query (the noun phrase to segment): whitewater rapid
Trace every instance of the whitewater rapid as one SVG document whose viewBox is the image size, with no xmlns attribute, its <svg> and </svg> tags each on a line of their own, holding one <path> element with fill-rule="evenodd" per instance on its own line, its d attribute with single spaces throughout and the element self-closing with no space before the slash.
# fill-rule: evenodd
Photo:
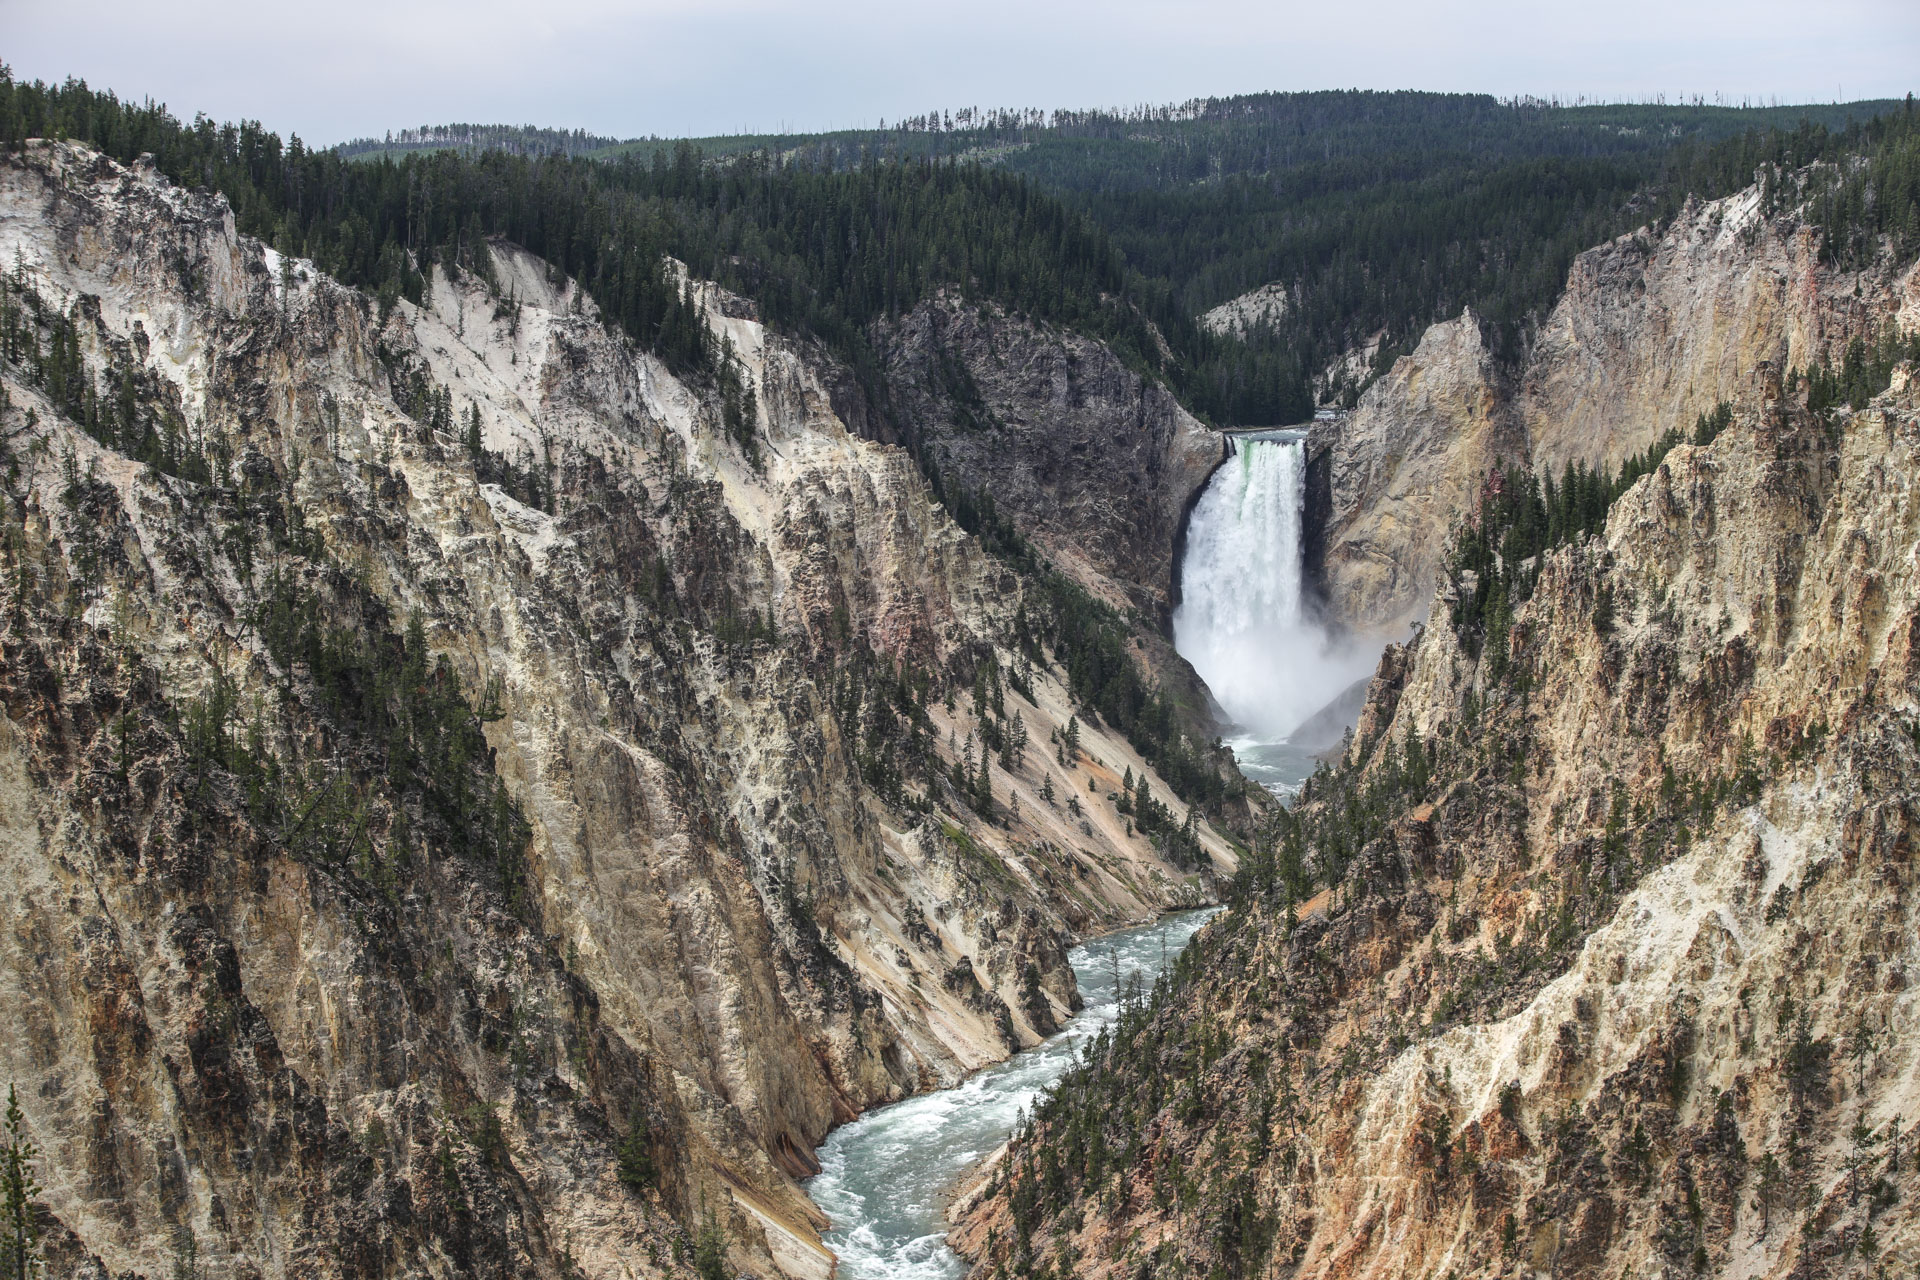
<svg viewBox="0 0 1920 1280">
<path fill-rule="evenodd" d="M 1020 1111 L 1030 1111 L 1043 1092 L 1070 1067 L 1085 1045 L 1117 1018 L 1119 993 L 1136 977 L 1146 989 L 1215 911 L 1211 909 L 1177 914 L 1073 948 L 1070 957 L 1085 1006 L 1064 1030 L 1040 1045 L 973 1076 L 955 1088 L 918 1096 L 871 1112 L 835 1131 L 817 1153 L 823 1171 L 808 1183 L 809 1194 L 833 1221 L 825 1240 L 838 1257 L 840 1280 L 959 1280 L 967 1264 L 945 1245 L 947 1192 L 963 1171 L 1008 1139 Z"/>
</svg>

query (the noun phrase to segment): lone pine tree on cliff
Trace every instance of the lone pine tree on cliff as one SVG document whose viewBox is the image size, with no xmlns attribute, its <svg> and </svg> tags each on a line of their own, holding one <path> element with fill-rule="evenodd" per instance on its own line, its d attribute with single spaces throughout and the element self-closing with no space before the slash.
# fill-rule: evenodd
<svg viewBox="0 0 1920 1280">
<path fill-rule="evenodd" d="M 38 1232 L 34 1220 L 32 1202 L 41 1189 L 34 1176 L 34 1167 L 38 1157 L 37 1148 L 27 1133 L 14 1086 L 10 1084 L 3 1131 L 0 1135 L 0 1254 L 6 1280 L 27 1280 L 41 1271 L 37 1255 Z"/>
</svg>

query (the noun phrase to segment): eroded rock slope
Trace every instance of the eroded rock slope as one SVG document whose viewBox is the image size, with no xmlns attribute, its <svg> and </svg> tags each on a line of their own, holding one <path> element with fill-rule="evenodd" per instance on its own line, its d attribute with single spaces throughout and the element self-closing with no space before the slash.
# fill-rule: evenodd
<svg viewBox="0 0 1920 1280">
<path fill-rule="evenodd" d="M 1184 517 L 1226 452 L 1224 439 L 1189 414 L 1165 388 L 1129 369 L 1099 342 L 1005 314 L 1001 309 L 944 296 L 922 304 L 882 333 L 892 417 L 902 435 L 930 453 L 946 476 L 991 502 L 1086 588 L 1163 626 L 1171 613 L 1177 568 L 1174 554 Z"/>
<path fill-rule="evenodd" d="M 1842 270 L 1820 262 L 1818 229 L 1793 209 L 1771 209 L 1760 185 L 1719 201 L 1690 203 L 1667 226 L 1643 229 L 1578 256 L 1564 292 L 1515 368 L 1493 360 L 1478 322 L 1469 314 L 1430 328 L 1414 350 L 1368 388 L 1330 446 L 1331 507 L 1327 524 L 1324 584 L 1332 615 L 1355 630 L 1397 639 L 1427 608 L 1447 536 L 1497 461 L 1525 462 L 1557 476 L 1569 462 L 1614 467 L 1672 430 L 1689 431 L 1699 416 L 1750 393 L 1754 370 L 1764 361 L 1783 371 L 1833 357 L 1856 335 L 1872 340 L 1890 324 L 1920 328 L 1920 263 L 1885 261 L 1866 271 Z"/>
<path fill-rule="evenodd" d="M 473 273 L 434 269 L 427 298 L 383 316 L 368 298 L 236 234 L 226 204 L 68 145 L 38 143 L 0 162 L 0 254 L 8 273 L 4 621 L 0 621 L 0 876 L 9 886 L 0 941 L 0 1057 L 43 1152 L 51 1256 L 111 1274 L 167 1274 L 189 1256 L 214 1275 L 643 1275 L 686 1270 L 702 1222 L 724 1235 L 737 1267 L 825 1277 L 831 1264 L 799 1184 L 826 1129 L 869 1106 L 952 1079 L 1048 1031 L 1073 1003 L 1069 939 L 1199 895 L 1201 879 L 1169 864 L 1099 794 L 1146 763 L 1092 723 L 1071 761 L 1049 744 L 1076 706 L 1041 651 L 1015 634 L 1023 588 L 934 502 L 910 457 L 847 432 L 822 388 L 839 375 L 745 318 L 752 309 L 701 285 L 709 321 L 736 353 L 748 416 L 731 422 L 720 388 L 687 382 L 613 333 L 578 287 L 505 244 Z M 984 760 L 1017 721 L 1031 746 Z"/>
</svg>

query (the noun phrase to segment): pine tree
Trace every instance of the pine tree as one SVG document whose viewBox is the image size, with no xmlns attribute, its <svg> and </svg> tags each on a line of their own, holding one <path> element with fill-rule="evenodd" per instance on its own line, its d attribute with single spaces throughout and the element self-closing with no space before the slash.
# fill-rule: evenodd
<svg viewBox="0 0 1920 1280">
<path fill-rule="evenodd" d="M 617 1177 L 621 1183 L 636 1190 L 642 1190 L 653 1185 L 656 1177 L 656 1168 L 652 1156 L 645 1116 L 637 1107 L 631 1116 L 628 1133 L 619 1144 L 617 1151 Z"/>
<path fill-rule="evenodd" d="M 182 1229 L 180 1240 L 176 1247 L 171 1280 L 204 1280 L 199 1260 L 197 1237 L 190 1226 Z"/>
<path fill-rule="evenodd" d="M 726 1264 L 726 1237 L 710 1212 L 706 1217 L 696 1240 L 694 1258 L 694 1268 L 701 1280 L 729 1280 Z"/>
<path fill-rule="evenodd" d="M 40 1272 L 40 1264 L 37 1256 L 38 1232 L 31 1204 L 42 1188 L 36 1181 L 34 1167 L 40 1154 L 27 1132 L 14 1085 L 10 1085 L 3 1132 L 0 1136 L 0 1216 L 0 1256 L 4 1256 L 5 1280 L 28 1280 Z"/>
</svg>

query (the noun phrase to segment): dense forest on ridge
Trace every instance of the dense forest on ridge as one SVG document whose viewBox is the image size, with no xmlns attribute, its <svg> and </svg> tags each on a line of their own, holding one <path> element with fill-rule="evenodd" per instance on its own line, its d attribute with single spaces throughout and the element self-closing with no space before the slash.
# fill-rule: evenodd
<svg viewBox="0 0 1920 1280">
<path fill-rule="evenodd" d="M 1690 194 L 1713 196 L 1747 185 L 1762 165 L 1779 172 L 1846 154 L 1880 155 L 1911 118 L 1911 104 L 1854 104 L 1829 108 L 1555 107 L 1463 95 L 1363 94 L 1272 95 L 1139 113 L 965 113 L 952 131 L 923 119 L 891 131 L 832 136 L 806 145 L 625 144 L 603 162 L 560 153 L 558 131 L 503 131 L 513 150 L 427 149 L 356 162 L 249 123 L 180 122 L 161 105 L 128 103 L 74 81 L 58 86 L 19 82 L 0 76 L 0 140 L 57 134 L 85 140 L 126 162 L 147 151 L 172 179 L 225 192 L 243 229 L 384 297 L 417 296 L 435 256 L 471 263 L 480 238 L 505 235 L 581 279 L 612 318 L 683 371 L 715 365 L 662 255 L 757 299 L 771 324 L 820 337 L 878 392 L 867 330 L 946 286 L 1103 339 L 1136 369 L 1165 381 L 1197 413 L 1220 424 L 1297 421 L 1311 414 L 1313 375 L 1351 345 L 1385 329 L 1381 361 L 1412 344 L 1427 324 L 1469 306 L 1509 339 L 1549 307 L 1579 249 L 1671 213 Z M 1860 204 L 1867 230 L 1920 239 L 1911 162 L 1875 160 L 1875 174 L 1836 180 L 1832 199 Z M 1194 313 L 1244 289 L 1277 279 L 1289 286 L 1288 314 L 1241 339 L 1206 332 Z M 480 126 L 446 126 L 448 139 L 486 134 Z"/>
</svg>

